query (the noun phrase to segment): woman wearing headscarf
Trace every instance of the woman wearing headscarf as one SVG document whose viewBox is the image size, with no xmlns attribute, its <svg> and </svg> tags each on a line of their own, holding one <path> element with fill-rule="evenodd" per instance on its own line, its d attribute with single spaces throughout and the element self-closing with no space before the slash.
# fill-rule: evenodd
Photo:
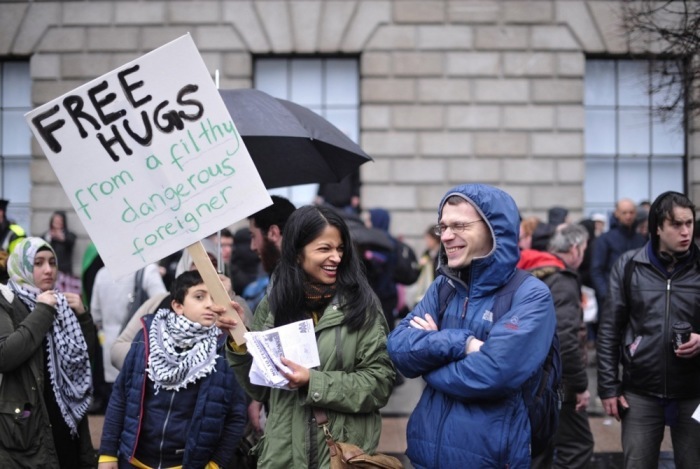
<svg viewBox="0 0 700 469">
<path fill-rule="evenodd" d="M 329 207 L 306 206 L 296 210 L 286 222 L 280 261 L 272 276 L 270 291 L 257 308 L 251 330 L 261 331 L 307 319 L 313 320 L 320 361 L 320 367 L 309 369 L 281 357 L 281 361 L 289 370 L 280 370 L 289 382 L 288 389 L 264 387 L 251 384 L 249 378 L 252 356 L 229 340 L 227 357 L 239 381 L 254 400 L 269 402 L 269 412 L 264 435 L 254 451 L 259 455 L 258 468 L 328 468 L 330 464 L 329 450 L 322 432 L 313 421 L 314 408 L 326 410 L 331 434 L 339 441 L 355 444 L 371 455 L 376 451 L 381 431 L 381 420 L 379 409 L 387 403 L 395 377 L 395 370 L 386 348 L 387 325 L 378 302 L 365 277 L 347 226 L 342 217 Z M 222 327 L 237 327 L 237 321 L 221 317 Z"/>
<path fill-rule="evenodd" d="M 0 467 L 27 468 L 59 468 L 63 469 L 92 468 L 96 465 L 95 451 L 92 446 L 86 413 L 92 397 L 92 381 L 88 351 L 95 345 L 94 325 L 80 296 L 74 293 L 60 293 L 55 288 L 57 273 L 57 261 L 55 253 L 49 244 L 41 238 L 26 238 L 18 243 L 8 261 L 8 286 L 0 285 L 0 372 L 4 376 L 0 388 Z"/>
</svg>

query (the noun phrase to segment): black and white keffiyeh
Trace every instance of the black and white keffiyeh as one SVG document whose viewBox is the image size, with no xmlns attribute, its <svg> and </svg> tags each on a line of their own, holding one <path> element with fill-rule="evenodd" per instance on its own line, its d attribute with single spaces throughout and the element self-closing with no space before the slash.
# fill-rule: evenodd
<svg viewBox="0 0 700 469">
<path fill-rule="evenodd" d="M 206 327 L 172 311 L 164 308 L 157 311 L 149 329 L 149 355 L 147 368 L 148 376 L 154 383 L 155 393 L 161 388 L 176 391 L 183 388 L 214 371 L 217 357 L 217 338 L 220 330 L 215 326 Z"/>
<path fill-rule="evenodd" d="M 92 399 L 92 377 L 86 342 L 76 316 L 62 293 L 56 292 L 57 301 L 55 318 L 51 328 L 47 334 L 47 365 L 53 391 L 63 418 L 70 429 L 72 435 L 77 435 L 77 426 L 86 413 Z M 34 259 L 39 249 L 47 248 L 53 252 L 49 244 L 42 238 L 25 238 L 18 243 L 8 260 L 8 272 L 10 279 L 7 284 L 31 312 L 35 309 L 37 295 L 42 292 L 35 286 L 33 273 Z"/>
</svg>

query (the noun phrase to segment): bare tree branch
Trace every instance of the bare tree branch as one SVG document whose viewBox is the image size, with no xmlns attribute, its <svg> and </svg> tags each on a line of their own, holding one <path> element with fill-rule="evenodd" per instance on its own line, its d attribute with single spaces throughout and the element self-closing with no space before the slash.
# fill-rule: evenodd
<svg viewBox="0 0 700 469">
<path fill-rule="evenodd" d="M 655 74 L 649 91 L 653 95 L 654 109 L 662 119 L 675 115 L 685 107 L 690 115 L 700 115 L 700 62 L 698 54 L 700 50 L 700 2 L 693 0 L 667 0 L 663 1 L 641 0 L 625 0 L 623 7 L 623 26 L 630 43 L 639 46 L 654 57 L 652 65 Z"/>
</svg>

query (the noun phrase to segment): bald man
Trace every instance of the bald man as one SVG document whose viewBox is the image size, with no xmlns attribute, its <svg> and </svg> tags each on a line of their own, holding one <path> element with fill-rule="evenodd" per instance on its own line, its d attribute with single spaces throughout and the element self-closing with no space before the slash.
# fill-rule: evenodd
<svg viewBox="0 0 700 469">
<path fill-rule="evenodd" d="M 614 215 L 610 229 L 598 237 L 593 245 L 591 264 L 591 275 L 599 306 L 603 304 L 608 292 L 609 275 L 613 265 L 622 254 L 629 250 L 638 248 L 644 245 L 646 241 L 645 237 L 637 233 L 635 223 L 637 208 L 635 203 L 631 199 L 623 198 L 616 203 Z"/>
</svg>

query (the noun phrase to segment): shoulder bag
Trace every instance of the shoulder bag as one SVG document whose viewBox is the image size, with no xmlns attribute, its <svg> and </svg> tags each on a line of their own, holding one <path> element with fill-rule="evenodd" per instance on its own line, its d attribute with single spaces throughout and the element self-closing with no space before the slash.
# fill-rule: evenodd
<svg viewBox="0 0 700 469">
<path fill-rule="evenodd" d="M 330 456 L 330 465 L 331 469 L 357 468 L 368 468 L 403 469 L 403 465 L 397 458 L 379 453 L 372 455 L 365 453 L 363 449 L 350 443 L 337 442 L 333 437 L 328 426 L 328 419 L 326 413 L 323 409 L 313 408 L 317 424 L 324 433 L 326 442 L 329 448 Z"/>
</svg>

